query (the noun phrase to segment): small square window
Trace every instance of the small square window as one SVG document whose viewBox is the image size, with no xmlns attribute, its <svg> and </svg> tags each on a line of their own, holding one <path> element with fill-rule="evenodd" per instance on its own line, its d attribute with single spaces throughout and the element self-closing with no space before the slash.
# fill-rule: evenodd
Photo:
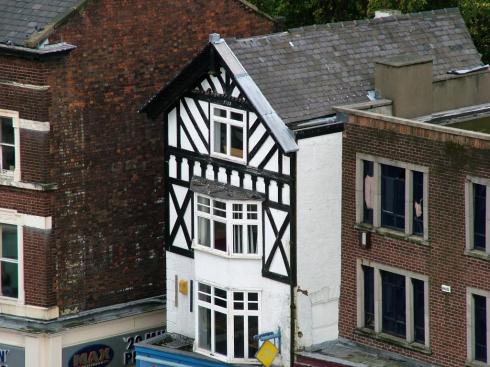
<svg viewBox="0 0 490 367">
<path fill-rule="evenodd" d="M 212 127 L 212 153 L 214 153 L 225 158 L 241 161 L 245 159 L 245 119 L 246 113 L 224 107 L 214 107 L 211 125 Z"/>
</svg>

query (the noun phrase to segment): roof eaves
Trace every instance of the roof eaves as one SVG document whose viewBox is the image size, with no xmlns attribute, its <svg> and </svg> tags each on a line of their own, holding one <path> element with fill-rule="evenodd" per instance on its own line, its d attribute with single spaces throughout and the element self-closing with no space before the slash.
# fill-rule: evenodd
<svg viewBox="0 0 490 367">
<path fill-rule="evenodd" d="M 69 8 L 63 13 L 44 26 L 43 30 L 39 32 L 33 34 L 27 39 L 25 43 L 26 47 L 35 48 L 40 44 L 47 38 L 58 28 L 63 25 L 74 15 L 84 8 L 90 0 L 80 0 L 76 5 Z"/>
<path fill-rule="evenodd" d="M 24 58 L 40 60 L 56 56 L 60 56 L 68 53 L 76 49 L 77 46 L 66 43 L 58 43 L 60 44 L 55 44 L 42 48 L 31 48 L 19 46 L 0 44 L 0 54 L 7 55 L 24 57 Z"/>
<path fill-rule="evenodd" d="M 288 128 L 284 122 L 275 111 L 252 78 L 245 69 L 228 45 L 225 40 L 221 40 L 212 44 L 214 48 L 226 64 L 249 101 L 254 107 L 259 115 L 270 130 L 285 153 L 292 153 L 299 149 L 294 137 L 294 133 Z"/>
</svg>

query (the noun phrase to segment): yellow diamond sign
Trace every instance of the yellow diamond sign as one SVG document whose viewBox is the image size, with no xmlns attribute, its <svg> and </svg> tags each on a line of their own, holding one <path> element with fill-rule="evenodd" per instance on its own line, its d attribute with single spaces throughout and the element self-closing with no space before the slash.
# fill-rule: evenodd
<svg viewBox="0 0 490 367">
<path fill-rule="evenodd" d="M 271 366 L 272 363 L 278 354 L 279 352 L 278 348 L 271 342 L 269 341 L 265 341 L 257 352 L 255 357 L 265 366 L 267 367 Z"/>
</svg>

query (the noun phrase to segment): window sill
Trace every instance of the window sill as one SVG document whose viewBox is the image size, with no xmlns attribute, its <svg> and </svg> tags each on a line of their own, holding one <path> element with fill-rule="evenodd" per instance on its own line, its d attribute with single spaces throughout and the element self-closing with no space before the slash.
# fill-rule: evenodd
<svg viewBox="0 0 490 367">
<path fill-rule="evenodd" d="M 220 257 L 228 259 L 247 260 L 261 260 L 261 255 L 239 255 L 235 254 L 231 255 L 226 252 L 221 251 L 212 249 L 204 246 L 193 244 L 192 249 L 202 252 L 211 254 Z"/>
<path fill-rule="evenodd" d="M 428 355 L 432 354 L 430 347 L 416 342 L 408 342 L 404 339 L 381 332 L 379 333 L 367 328 L 357 328 L 355 333 L 359 335 L 368 337 L 376 340 L 407 349 Z"/>
<path fill-rule="evenodd" d="M 356 223 L 354 226 L 355 229 L 361 231 L 366 231 L 377 234 L 381 236 L 405 241 L 419 245 L 430 246 L 430 241 L 423 238 L 419 236 L 413 235 L 408 235 L 402 232 L 382 227 L 374 227 L 371 225 L 363 223 Z"/>
<path fill-rule="evenodd" d="M 193 351 L 196 353 L 204 356 L 210 358 L 227 363 L 231 363 L 234 365 L 238 364 L 241 365 L 259 366 L 256 359 L 241 359 L 227 358 L 229 357 L 223 355 L 210 352 L 207 350 L 197 348 Z"/>
<path fill-rule="evenodd" d="M 242 164 L 246 164 L 246 159 L 244 158 L 240 158 L 223 154 L 213 152 L 209 155 L 212 157 L 218 159 L 220 159 L 237 163 Z"/>
<path fill-rule="evenodd" d="M 466 361 L 465 366 L 468 367 L 487 367 L 488 365 L 486 363 L 478 361 Z"/>
<path fill-rule="evenodd" d="M 0 297 L 0 314 L 12 315 L 13 316 L 23 317 L 41 320 L 50 320 L 55 319 L 59 317 L 59 308 L 56 306 L 47 308 L 45 307 L 26 305 L 17 299 Z"/>
<path fill-rule="evenodd" d="M 57 185 L 53 183 L 47 184 L 42 183 L 38 183 L 19 181 L 15 180 L 13 175 L 11 174 L 0 173 L 0 186 L 7 186 L 19 188 L 24 189 L 39 191 L 51 191 L 57 189 Z"/>
<path fill-rule="evenodd" d="M 490 253 L 485 252 L 485 251 L 473 249 L 466 249 L 464 252 L 465 255 L 471 257 L 482 260 L 490 261 Z"/>
</svg>

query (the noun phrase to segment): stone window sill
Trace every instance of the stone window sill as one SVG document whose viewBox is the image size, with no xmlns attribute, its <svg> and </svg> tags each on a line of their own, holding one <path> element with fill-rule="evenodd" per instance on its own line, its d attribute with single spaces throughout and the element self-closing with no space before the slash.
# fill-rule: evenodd
<svg viewBox="0 0 490 367">
<path fill-rule="evenodd" d="M 57 185 L 53 183 L 48 184 L 42 183 L 27 182 L 15 180 L 13 174 L 6 174 L 0 172 L 0 186 L 7 186 L 19 188 L 24 189 L 39 191 L 49 191 L 57 189 Z"/>
<path fill-rule="evenodd" d="M 379 333 L 367 328 L 356 328 L 356 334 L 371 338 L 389 344 L 400 347 L 427 355 L 431 355 L 432 353 L 431 349 L 427 346 L 416 342 L 408 342 L 404 339 L 381 332 Z"/>
<path fill-rule="evenodd" d="M 430 246 L 430 241 L 423 238 L 419 236 L 413 235 L 408 235 L 402 232 L 382 227 L 375 227 L 371 225 L 363 223 L 356 223 L 354 226 L 355 229 L 361 231 L 366 231 L 377 234 L 384 237 L 400 240 L 406 241 L 414 244 L 426 246 Z"/>
<path fill-rule="evenodd" d="M 478 361 L 466 361 L 465 366 L 466 367 L 487 367 L 488 365 L 486 363 Z"/>
<path fill-rule="evenodd" d="M 490 253 L 488 253 L 484 251 L 473 249 L 466 249 L 464 253 L 467 256 L 482 260 L 490 261 Z"/>
</svg>

